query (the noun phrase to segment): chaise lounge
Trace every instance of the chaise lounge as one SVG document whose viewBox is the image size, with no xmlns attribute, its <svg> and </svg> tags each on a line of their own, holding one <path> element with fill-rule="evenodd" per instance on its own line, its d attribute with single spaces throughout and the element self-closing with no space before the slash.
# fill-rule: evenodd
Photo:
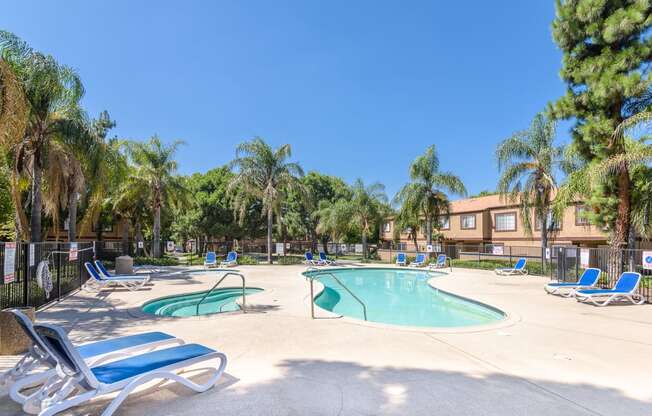
<svg viewBox="0 0 652 416">
<path fill-rule="evenodd" d="M 91 277 L 85 284 L 86 289 L 95 291 L 99 291 L 106 287 L 119 285 L 132 291 L 138 290 L 145 286 L 150 280 L 150 275 L 117 276 L 107 277 L 100 274 L 90 262 L 85 262 L 84 266 Z"/>
<path fill-rule="evenodd" d="M 9 310 L 21 328 L 32 343 L 26 355 L 11 369 L 0 375 L 0 385 L 10 386 L 9 395 L 17 403 L 24 404 L 34 394 L 24 395 L 23 390 L 40 385 L 57 374 L 55 369 L 57 362 L 34 329 L 32 322 L 27 316 L 18 310 Z M 126 357 L 138 352 L 150 351 L 159 347 L 184 344 L 184 341 L 173 336 L 162 332 L 149 332 L 145 333 L 103 340 L 74 347 L 81 358 L 91 367 L 113 360 Z"/>
<path fill-rule="evenodd" d="M 551 282 L 545 285 L 544 290 L 549 294 L 556 294 L 565 297 L 573 297 L 575 290 L 582 289 L 589 289 L 595 287 L 602 271 L 597 268 L 586 268 L 577 282 Z"/>
<path fill-rule="evenodd" d="M 26 404 L 27 408 L 33 404 L 40 407 L 39 416 L 50 416 L 92 400 L 96 397 L 115 392 L 120 392 L 103 411 L 101 416 L 111 416 L 134 389 L 153 380 L 173 380 L 197 392 L 202 392 L 211 388 L 221 376 L 227 364 L 227 357 L 222 353 L 198 344 L 186 344 L 145 353 L 120 360 L 102 364 L 91 368 L 87 365 L 61 328 L 53 325 L 34 325 L 34 329 L 56 361 L 58 376 L 50 379 Z M 191 366 L 218 358 L 220 362 L 217 367 L 209 367 L 211 375 L 203 384 L 199 384 L 177 374 Z"/>
<path fill-rule="evenodd" d="M 581 302 L 590 302 L 597 306 L 605 306 L 617 300 L 626 300 L 638 305 L 645 303 L 645 298 L 641 295 L 636 293 L 641 280 L 641 274 L 634 272 L 623 272 L 612 289 L 586 289 L 576 290 L 574 293 L 576 299 Z"/>
<path fill-rule="evenodd" d="M 514 267 L 503 268 L 499 268 L 495 269 L 495 273 L 499 275 L 505 276 L 512 275 L 527 275 L 528 271 L 525 267 L 527 262 L 525 258 L 520 258 L 514 266 Z"/>
<path fill-rule="evenodd" d="M 220 263 L 220 267 L 226 267 L 237 266 L 237 261 L 238 253 L 234 251 L 229 251 L 227 255 L 226 259 Z"/>
</svg>

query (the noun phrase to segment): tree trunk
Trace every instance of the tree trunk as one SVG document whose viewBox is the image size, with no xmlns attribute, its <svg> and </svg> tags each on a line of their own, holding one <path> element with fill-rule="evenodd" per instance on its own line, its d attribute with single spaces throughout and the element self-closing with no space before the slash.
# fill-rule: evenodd
<svg viewBox="0 0 652 416">
<path fill-rule="evenodd" d="M 160 204 L 156 204 L 154 211 L 154 220 L 152 234 L 152 256 L 158 259 L 161 255 L 160 244 L 160 231 L 161 209 Z"/>
<path fill-rule="evenodd" d="M 617 213 L 612 241 L 612 245 L 614 249 L 626 248 L 629 239 L 631 199 L 630 179 L 628 169 L 626 165 L 622 165 L 619 170 L 618 175 L 618 195 L 619 199 Z"/>
<path fill-rule="evenodd" d="M 271 209 L 269 209 L 267 215 L 267 252 L 268 262 L 269 264 L 273 264 L 272 255 L 272 239 L 273 217 L 273 213 Z"/>
<path fill-rule="evenodd" d="M 130 224 L 130 223 L 127 219 L 123 219 L 122 222 L 122 238 L 123 254 L 127 255 L 131 255 L 129 244 Z"/>
<path fill-rule="evenodd" d="M 418 251 L 417 233 L 416 229 L 412 234 L 413 243 L 415 248 L 415 251 Z"/>
<path fill-rule="evenodd" d="M 427 245 L 431 245 L 432 243 L 432 217 L 431 219 L 429 215 L 426 220 L 426 235 Z"/>
<path fill-rule="evenodd" d="M 362 234 L 363 255 L 363 259 L 366 259 L 367 257 L 367 235 L 365 231 L 363 231 Z"/>
<path fill-rule="evenodd" d="M 548 234 L 547 213 L 540 218 L 541 226 L 541 246 L 544 253 L 548 244 Z M 545 275 L 545 262 L 546 261 L 542 262 L 542 271 Z"/>
<path fill-rule="evenodd" d="M 30 238 L 32 242 L 38 242 L 42 241 L 41 228 L 42 204 L 42 167 L 40 163 L 40 152 L 38 149 L 32 156 L 32 165 L 33 173 L 31 195 L 31 203 L 30 226 L 31 233 Z M 55 228 L 60 225 L 55 224 Z"/>
<path fill-rule="evenodd" d="M 323 235 L 321 239 L 325 254 L 328 255 L 329 255 L 328 248 L 328 244 L 329 238 L 327 235 Z"/>
<path fill-rule="evenodd" d="M 68 223 L 69 221 L 68 228 L 68 241 L 72 242 L 76 241 L 76 236 L 77 214 L 77 192 L 71 192 L 68 197 Z"/>
</svg>

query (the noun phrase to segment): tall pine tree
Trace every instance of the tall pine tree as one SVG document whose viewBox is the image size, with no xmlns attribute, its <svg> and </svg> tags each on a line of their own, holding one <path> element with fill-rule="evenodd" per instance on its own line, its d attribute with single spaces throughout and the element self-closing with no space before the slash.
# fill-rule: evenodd
<svg viewBox="0 0 652 416">
<path fill-rule="evenodd" d="M 652 0 L 556 0 L 556 17 L 552 26 L 554 40 L 563 52 L 563 66 L 560 74 L 568 87 L 567 93 L 549 108 L 554 118 L 573 119 L 572 135 L 576 146 L 588 161 L 599 161 L 624 152 L 624 141 L 614 135 L 615 128 L 627 117 L 632 104 L 648 90 L 652 80 L 650 75 L 652 56 Z M 605 226 L 611 231 L 611 243 L 614 248 L 627 245 L 630 224 L 631 182 L 627 164 L 623 163 L 604 187 L 597 187 L 590 200 L 598 224 Z"/>
</svg>

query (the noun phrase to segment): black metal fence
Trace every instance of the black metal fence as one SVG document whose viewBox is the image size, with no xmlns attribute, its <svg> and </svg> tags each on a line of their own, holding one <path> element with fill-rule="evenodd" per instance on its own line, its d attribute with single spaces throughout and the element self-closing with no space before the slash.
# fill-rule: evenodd
<svg viewBox="0 0 652 416">
<path fill-rule="evenodd" d="M 89 277 L 82 263 L 93 260 L 93 242 L 78 242 L 76 249 L 71 252 L 71 244 L 67 243 L 48 242 L 38 243 L 4 243 L 0 242 L 0 305 L 0 309 L 15 307 L 24 307 L 28 306 L 40 308 L 80 288 Z M 39 284 L 37 277 L 38 264 L 47 260 L 51 274 L 52 288 L 51 292 L 46 293 L 47 285 Z M 5 257 L 13 254 L 13 260 Z M 16 249 L 11 250 L 14 244 Z"/>
<path fill-rule="evenodd" d="M 103 241 L 95 241 L 96 257 L 101 260 L 107 260 L 114 261 L 117 256 L 128 255 L 132 257 L 152 257 L 154 243 L 150 241 L 134 241 L 130 240 L 126 241 Z M 166 242 L 160 242 L 160 253 L 166 253 Z"/>
</svg>

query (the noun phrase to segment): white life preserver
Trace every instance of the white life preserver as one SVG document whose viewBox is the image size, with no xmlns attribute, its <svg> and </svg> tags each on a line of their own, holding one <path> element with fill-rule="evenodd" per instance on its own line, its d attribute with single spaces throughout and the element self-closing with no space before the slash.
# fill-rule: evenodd
<svg viewBox="0 0 652 416">
<path fill-rule="evenodd" d="M 49 268 L 49 264 L 48 260 L 42 260 L 38 265 L 36 275 L 37 284 L 39 288 L 43 289 L 46 295 L 46 299 L 49 299 L 51 291 L 53 290 L 53 286 L 51 273 Z"/>
</svg>

